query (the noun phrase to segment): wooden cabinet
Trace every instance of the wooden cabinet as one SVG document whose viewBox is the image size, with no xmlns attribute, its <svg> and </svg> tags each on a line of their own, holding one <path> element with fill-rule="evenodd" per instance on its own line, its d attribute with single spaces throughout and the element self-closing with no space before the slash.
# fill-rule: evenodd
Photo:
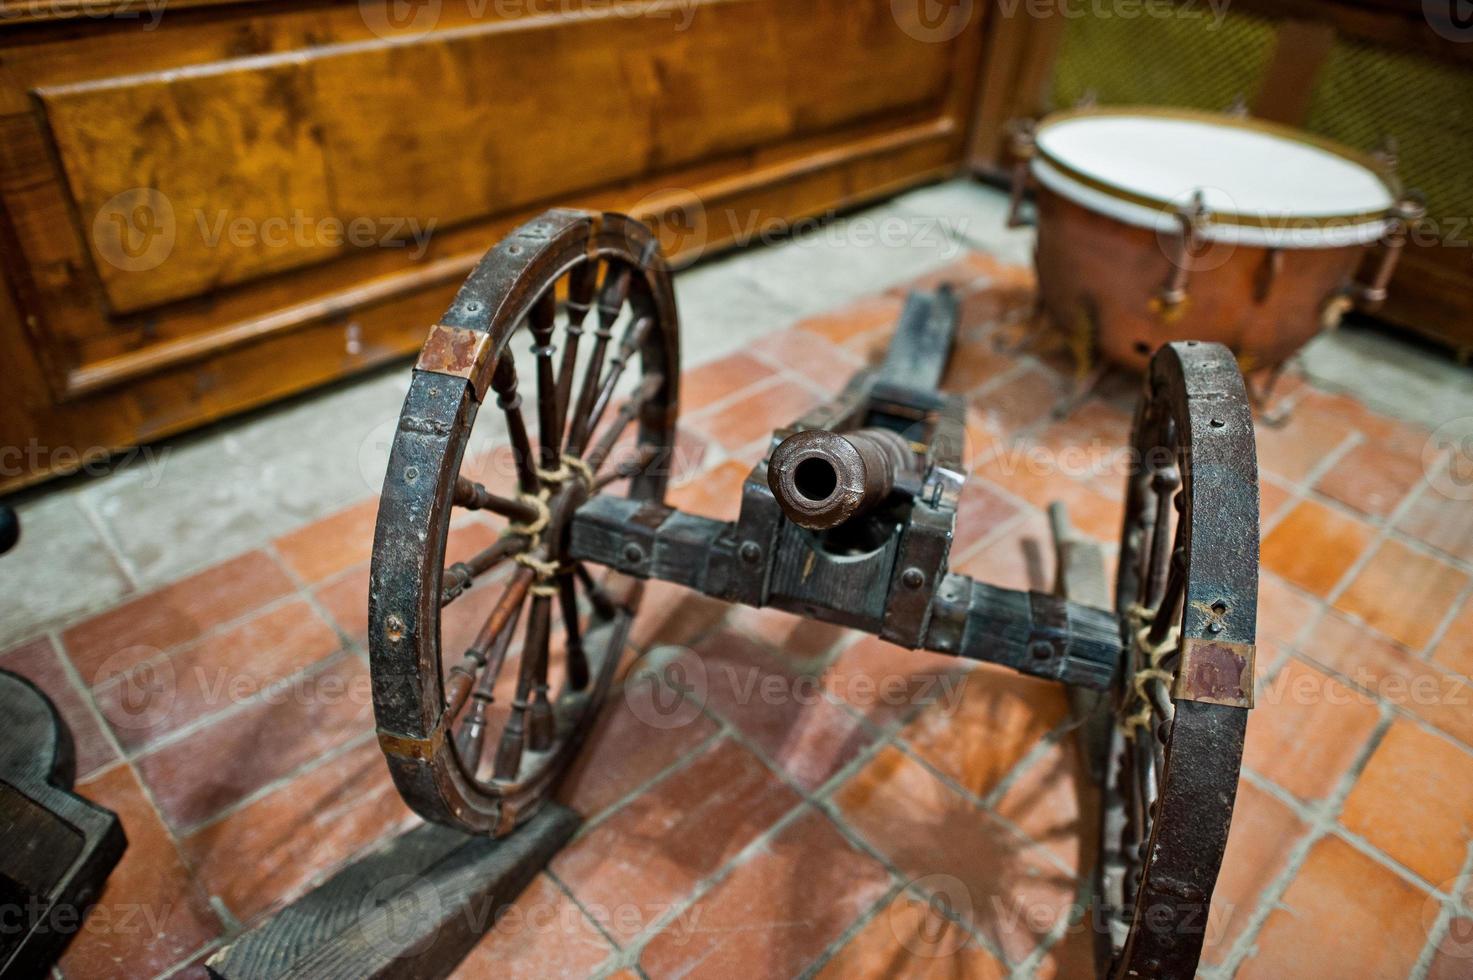
<svg viewBox="0 0 1473 980">
<path fill-rule="evenodd" d="M 331 380 L 416 349 L 454 288 L 488 245 L 517 222 L 551 204 L 629 209 L 664 222 L 667 244 L 684 259 L 725 244 L 768 218 L 820 214 L 958 169 L 964 156 L 981 44 L 981 16 L 954 4 L 955 26 L 926 20 L 934 5 L 883 0 L 556 0 L 364 0 L 360 3 L 176 0 L 163 5 L 0 1 L 0 267 L 0 350 L 7 378 L 0 406 L 0 446 L 26 450 L 5 460 L 0 490 L 73 467 L 82 456 L 157 438 Z"/>
</svg>

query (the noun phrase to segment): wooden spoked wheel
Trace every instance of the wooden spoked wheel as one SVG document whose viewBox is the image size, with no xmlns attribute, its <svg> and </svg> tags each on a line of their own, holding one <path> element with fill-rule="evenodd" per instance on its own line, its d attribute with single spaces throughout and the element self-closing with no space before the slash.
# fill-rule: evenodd
<svg viewBox="0 0 1473 980">
<path fill-rule="evenodd" d="M 1113 734 L 1104 768 L 1101 845 L 1096 880 L 1097 957 L 1101 976 L 1193 977 L 1208 926 L 1208 908 L 1224 852 L 1237 787 L 1247 713 L 1252 701 L 1258 567 L 1258 481 L 1253 423 L 1243 379 L 1231 353 L 1221 345 L 1185 341 L 1162 348 L 1151 363 L 1133 428 L 1132 461 L 1117 578 L 1116 604 L 1125 632 L 1126 662 L 1113 696 Z"/>
<path fill-rule="evenodd" d="M 505 835 L 534 814 L 574 756 L 611 682 L 640 595 L 637 582 L 604 578 L 566 557 L 571 513 L 593 493 L 621 491 L 641 500 L 663 501 L 675 433 L 679 354 L 674 297 L 657 242 L 646 227 L 624 216 L 557 210 L 522 226 L 483 257 L 426 343 L 407 394 L 390 455 L 375 535 L 369 602 L 373 694 L 379 737 L 396 784 L 407 802 L 424 818 L 478 834 Z M 483 409 L 504 421 L 516 490 L 497 494 L 462 474 L 468 441 Z M 496 590 L 497 598 L 468 649 L 441 650 L 441 614 L 473 588 Z M 458 508 L 485 511 L 506 524 L 496 542 L 471 558 L 445 565 L 452 514 Z"/>
</svg>

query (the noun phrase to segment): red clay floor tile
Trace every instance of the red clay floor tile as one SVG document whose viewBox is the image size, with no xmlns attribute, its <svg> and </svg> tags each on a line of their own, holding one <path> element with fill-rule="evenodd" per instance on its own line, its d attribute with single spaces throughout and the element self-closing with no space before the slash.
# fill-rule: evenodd
<svg viewBox="0 0 1473 980">
<path fill-rule="evenodd" d="M 354 644 L 363 647 L 367 645 L 368 588 L 370 567 L 367 562 L 343 573 L 319 586 L 313 591 L 313 598 L 329 615 L 338 629 Z"/>
<path fill-rule="evenodd" d="M 1456 599 L 1469 584 L 1469 576 L 1441 560 L 1418 552 L 1395 540 L 1386 540 L 1334 604 L 1336 608 L 1360 617 L 1369 625 L 1416 651 L 1421 651 L 1430 641 Z"/>
<path fill-rule="evenodd" d="M 691 514 L 727 521 L 736 520 L 740 509 L 742 486 L 753 468 L 750 463 L 737 459 L 727 459 L 712 469 L 701 472 L 672 485 L 667 495 L 667 505 Z"/>
<path fill-rule="evenodd" d="M 730 451 L 738 450 L 771 435 L 773 431 L 789 424 L 817 405 L 821 398 L 810 388 L 793 381 L 777 380 L 755 388 L 723 407 L 690 419 L 689 424 L 696 432 Z"/>
<path fill-rule="evenodd" d="M 1300 405 L 1289 415 L 1287 422 L 1280 426 L 1256 425 L 1257 457 L 1260 469 L 1294 483 L 1302 483 L 1357 432 L 1353 422 L 1322 406 Z"/>
<path fill-rule="evenodd" d="M 749 752 L 725 738 L 621 808 L 561 852 L 550 867 L 585 909 L 610 910 L 611 935 L 622 944 L 628 942 L 693 893 L 698 883 L 715 872 L 798 803 L 800 799 Z M 613 916 L 612 910 L 637 907 L 641 914 Z"/>
<path fill-rule="evenodd" d="M 1374 631 L 1333 612 L 1326 615 L 1300 644 L 1301 654 L 1335 671 L 1353 685 L 1374 695 L 1381 701 L 1417 716 L 1467 745 L 1473 745 L 1473 685 L 1414 656 L 1402 646 Z"/>
<path fill-rule="evenodd" d="M 909 893 L 901 893 L 875 914 L 816 974 L 817 980 L 846 980 L 857 977 L 905 978 L 916 980 L 1003 980 L 1010 972 L 960 925 L 941 914 L 933 901 L 923 900 Z"/>
<path fill-rule="evenodd" d="M 369 740 L 298 776 L 237 811 L 188 835 L 182 845 L 208 893 L 219 897 L 237 918 L 247 923 L 265 910 L 291 902 L 311 883 L 375 841 L 413 822 L 393 785 L 377 743 Z"/>
<path fill-rule="evenodd" d="M 1318 480 L 1316 487 L 1320 492 L 1362 513 L 1383 519 L 1389 516 L 1423 477 L 1423 469 L 1419 456 L 1373 443 L 1363 443 L 1350 450 L 1327 472 Z"/>
<path fill-rule="evenodd" d="M 688 658 L 688 671 L 704 694 L 703 704 L 743 733 L 762 753 L 808 791 L 813 791 L 864 750 L 873 739 L 857 718 L 825 697 L 819 675 L 792 669 L 745 637 L 724 629 L 706 638 L 696 649 L 699 657 Z"/>
<path fill-rule="evenodd" d="M 1469 599 L 1450 624 L 1446 632 L 1434 648 L 1431 655 L 1433 663 L 1467 677 L 1473 677 L 1473 599 Z"/>
<path fill-rule="evenodd" d="M 985 935 L 1014 962 L 1027 957 L 1042 938 L 1069 918 L 1075 908 L 1076 881 L 1045 858 L 1043 851 L 1012 832 L 984 810 L 960 796 L 919 763 L 893 747 L 887 747 L 841 787 L 834 797 L 847 822 L 900 869 L 924 894 L 939 895 L 962 918 Z"/>
<path fill-rule="evenodd" d="M 1374 533 L 1370 526 L 1313 501 L 1303 501 L 1278 523 L 1263 542 L 1261 558 L 1262 564 L 1291 583 L 1321 597 L 1329 595 L 1373 540 Z"/>
<path fill-rule="evenodd" d="M 810 619 L 770 607 L 761 609 L 745 606 L 733 605 L 726 619 L 728 626 L 760 641 L 784 663 L 803 663 L 820 658 L 851 635 L 849 631 L 839 626 Z"/>
<path fill-rule="evenodd" d="M 821 336 L 833 343 L 842 344 L 854 349 L 869 335 L 883 330 L 887 335 L 898 322 L 903 308 L 903 297 L 891 295 L 871 295 L 830 312 L 821 313 L 803 320 L 798 325 L 801 329 Z"/>
<path fill-rule="evenodd" d="M 1099 822 L 1096 790 L 1086 771 L 1076 741 L 1071 737 L 1050 747 L 1043 756 L 1035 760 L 1008 787 L 996 804 L 997 815 L 1012 822 L 1032 840 L 1050 849 L 1064 865 L 1084 876 L 1094 867 Z"/>
<path fill-rule="evenodd" d="M 60 966 L 68 980 L 117 977 L 122 974 L 153 976 L 183 961 L 220 934 L 222 926 L 186 867 L 175 842 L 150 804 L 130 767 L 122 764 L 77 785 L 77 793 L 119 814 L 129 845 L 107 882 L 85 925 L 62 958 Z"/>
<path fill-rule="evenodd" d="M 1466 494 L 1448 495 L 1435 484 L 1423 489 L 1396 524 L 1399 529 L 1443 553 L 1473 563 L 1473 503 Z"/>
<path fill-rule="evenodd" d="M 1408 977 L 1427 939 L 1422 913 L 1425 893 L 1335 836 L 1318 841 L 1255 939 L 1253 955 L 1240 966 L 1238 978 L 1330 977 Z"/>
<path fill-rule="evenodd" d="M 890 877 L 884 867 L 849 843 L 823 814 L 810 809 L 774 837 L 761 851 L 734 871 L 648 943 L 640 955 L 640 965 L 651 980 L 670 977 L 715 978 L 742 976 L 796 977 L 890 888 Z"/>
<path fill-rule="evenodd" d="M 335 630 L 304 602 L 293 600 L 201 640 L 141 664 L 125 674 L 115 675 L 94 690 L 97 704 L 125 751 L 133 752 L 200 719 L 257 696 L 272 685 L 338 651 L 341 644 Z"/>
<path fill-rule="evenodd" d="M 592 976 L 615 949 L 582 911 L 547 875 L 541 874 L 533 881 L 451 974 L 452 978 L 470 980 L 492 976 L 509 980 L 543 980 L 560 977 L 577 978 Z"/>
<path fill-rule="evenodd" d="M 169 823 L 180 829 L 202 822 L 339 745 L 372 730 L 372 708 L 367 667 L 355 655 L 341 654 L 322 668 L 296 677 L 283 686 L 272 689 L 184 737 L 147 752 L 135 760 L 139 771 Z"/>
<path fill-rule="evenodd" d="M 684 372 L 681 376 L 681 408 L 684 413 L 693 414 L 773 377 L 777 372 L 772 366 L 745 353 L 735 353 Z"/>
<path fill-rule="evenodd" d="M 1380 721 L 1380 711 L 1370 696 L 1350 689 L 1335 678 L 1296 659 L 1290 659 L 1280 673 L 1260 687 L 1248 726 L 1243 758 L 1244 764 L 1306 802 L 1330 796 L 1361 754 Z"/>
<path fill-rule="evenodd" d="M 668 728 L 655 729 L 633 712 L 622 687 L 613 692 L 572 767 L 563 780 L 557 796 L 560 800 L 587 817 L 593 817 L 683 758 L 717 732 L 717 726 L 702 714 L 691 717 L 689 723 Z"/>
<path fill-rule="evenodd" d="M 378 497 L 373 497 L 359 502 L 277 539 L 274 545 L 284 564 L 309 585 L 322 581 L 370 558 L 372 549 L 378 510 Z"/>
<path fill-rule="evenodd" d="M 817 334 L 798 328 L 774 332 L 756 342 L 751 348 L 754 355 L 773 368 L 783 371 L 835 393 L 842 389 L 854 372 L 864 365 L 860 355 Z"/>
<path fill-rule="evenodd" d="M 96 685 L 110 676 L 173 646 L 193 640 L 211 628 L 234 619 L 294 590 L 291 582 L 279 566 L 263 552 L 248 553 L 91 618 L 63 632 L 62 643 L 85 683 Z"/>
<path fill-rule="evenodd" d="M 1397 720 L 1380 743 L 1346 801 L 1340 822 L 1434 885 L 1442 887 L 1461 872 L 1473 840 L 1473 752 L 1406 720 Z"/>
<path fill-rule="evenodd" d="M 1424 980 L 1467 980 L 1473 960 L 1473 917 L 1456 917 L 1449 922 L 1445 935 L 1439 940 L 1427 973 Z"/>
<path fill-rule="evenodd" d="M 1021 675 L 1006 668 L 980 664 L 963 675 L 958 696 L 926 708 L 899 733 L 918 755 L 976 796 L 984 797 L 1039 743 L 1043 736 L 1063 722 L 1067 715 L 1067 703 L 1061 687 L 1054 683 Z"/>
<path fill-rule="evenodd" d="M 876 637 L 864 636 L 844 649 L 825 671 L 821 680 L 824 690 L 860 713 L 873 724 L 884 727 L 908 718 L 929 705 L 942 704 L 954 708 L 970 669 L 970 665 L 947 655 L 906 649 Z"/>
</svg>

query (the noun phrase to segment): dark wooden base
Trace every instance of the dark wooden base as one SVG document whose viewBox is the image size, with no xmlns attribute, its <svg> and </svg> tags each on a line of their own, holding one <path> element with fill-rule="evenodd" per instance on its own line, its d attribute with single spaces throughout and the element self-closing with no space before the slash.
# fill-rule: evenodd
<svg viewBox="0 0 1473 980">
<path fill-rule="evenodd" d="M 293 977 L 361 979 L 385 977 L 425 979 L 446 977 L 574 833 L 582 819 L 566 807 L 550 804 L 512 836 L 499 840 L 471 836 L 435 824 L 423 824 L 338 872 L 324 883 L 215 955 L 206 966 L 211 976 L 225 980 L 262 980 Z"/>
<path fill-rule="evenodd" d="M 44 976 L 83 923 L 84 915 L 123 853 L 127 843 L 117 815 L 70 792 L 76 770 L 72 735 L 47 697 L 24 677 L 0 670 L 0 715 L 6 730 L 0 742 L 0 845 L 0 911 L 6 913 L 0 933 L 0 978 Z"/>
</svg>

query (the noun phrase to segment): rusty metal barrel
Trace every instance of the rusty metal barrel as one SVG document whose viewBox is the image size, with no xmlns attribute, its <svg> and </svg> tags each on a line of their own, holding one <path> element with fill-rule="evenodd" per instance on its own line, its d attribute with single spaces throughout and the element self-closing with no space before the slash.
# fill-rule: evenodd
<svg viewBox="0 0 1473 980">
<path fill-rule="evenodd" d="M 791 521 L 810 530 L 827 530 L 868 512 L 892 495 L 898 476 L 917 467 L 919 461 L 909 442 L 898 433 L 882 429 L 863 429 L 840 434 L 824 430 L 808 430 L 791 435 L 775 449 L 768 464 L 768 483 L 779 505 Z"/>
</svg>

